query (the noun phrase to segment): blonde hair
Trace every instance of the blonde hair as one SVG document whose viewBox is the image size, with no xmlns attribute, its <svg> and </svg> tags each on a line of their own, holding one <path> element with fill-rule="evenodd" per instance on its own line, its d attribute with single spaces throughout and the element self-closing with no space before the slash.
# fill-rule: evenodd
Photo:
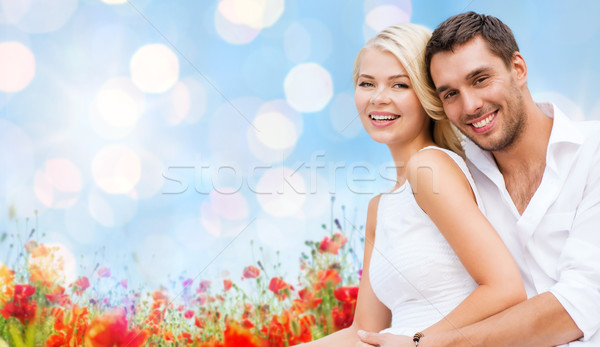
<svg viewBox="0 0 600 347">
<path fill-rule="evenodd" d="M 431 35 L 431 30 L 418 24 L 404 23 L 386 28 L 366 43 L 364 47 L 358 53 L 354 63 L 353 80 L 356 87 L 362 55 L 366 49 L 373 48 L 392 53 L 399 61 L 406 71 L 410 79 L 412 87 L 426 112 L 433 121 L 431 132 L 433 140 L 438 146 L 451 150 L 464 157 L 464 151 L 462 145 L 463 136 L 459 133 L 446 116 L 441 102 L 428 80 L 424 56 L 425 47 Z"/>
</svg>

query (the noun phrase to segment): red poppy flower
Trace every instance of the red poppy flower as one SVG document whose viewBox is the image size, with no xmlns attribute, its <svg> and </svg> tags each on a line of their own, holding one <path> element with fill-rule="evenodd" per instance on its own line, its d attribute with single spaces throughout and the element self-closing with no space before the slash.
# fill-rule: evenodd
<svg viewBox="0 0 600 347">
<path fill-rule="evenodd" d="M 243 278 L 256 278 L 260 275 L 260 271 L 257 267 L 253 265 L 250 265 L 243 269 Z"/>
<path fill-rule="evenodd" d="M 24 325 L 32 322 L 35 317 L 37 307 L 37 303 L 31 298 L 35 291 L 35 287 L 27 284 L 16 284 L 14 287 L 14 292 L 12 301 L 7 302 L 1 310 L 0 308 L 0 314 L 6 319 L 12 316 L 18 319 Z"/>
<path fill-rule="evenodd" d="M 232 288 L 232 284 L 233 284 L 231 280 L 227 279 L 223 280 L 224 291 L 228 291 L 229 290 Z"/>
<path fill-rule="evenodd" d="M 350 287 L 341 287 L 337 288 L 334 292 L 334 295 L 339 301 L 344 302 L 351 303 L 355 303 L 357 298 L 358 292 L 358 287 L 354 286 Z"/>
<path fill-rule="evenodd" d="M 279 300 L 282 300 L 286 298 L 289 294 L 289 290 L 293 288 L 287 283 L 281 279 L 277 277 L 275 277 L 271 279 L 269 286 L 269 290 L 273 292 L 277 296 Z"/>
<path fill-rule="evenodd" d="M 125 310 L 121 308 L 116 308 L 101 315 L 95 318 L 89 325 L 85 335 L 85 342 L 86 346 L 97 347 L 139 347 L 143 345 L 148 338 L 148 334 L 145 330 L 133 329 L 128 331 L 128 325 Z"/>
</svg>

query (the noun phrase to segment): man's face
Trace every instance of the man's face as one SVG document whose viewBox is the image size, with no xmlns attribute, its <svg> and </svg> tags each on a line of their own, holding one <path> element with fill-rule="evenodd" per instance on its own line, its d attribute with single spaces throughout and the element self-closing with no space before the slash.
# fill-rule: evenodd
<svg viewBox="0 0 600 347">
<path fill-rule="evenodd" d="M 481 37 L 477 36 L 464 44 L 456 47 L 453 51 L 436 53 L 432 58 L 430 66 L 431 75 L 439 97 L 442 101 L 445 113 L 453 124 L 482 149 L 492 151 L 499 151 L 509 148 L 523 131 L 525 123 L 523 102 L 520 87 L 515 78 L 516 71 L 513 65 L 509 70 L 500 57 L 491 53 L 486 43 Z"/>
</svg>

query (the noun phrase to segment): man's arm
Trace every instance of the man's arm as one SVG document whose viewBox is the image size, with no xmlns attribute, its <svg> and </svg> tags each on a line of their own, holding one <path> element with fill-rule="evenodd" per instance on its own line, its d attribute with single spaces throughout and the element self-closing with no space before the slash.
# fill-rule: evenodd
<svg viewBox="0 0 600 347">
<path fill-rule="evenodd" d="M 457 330 L 441 334 L 425 336 L 418 345 L 424 347 L 437 346 L 463 346 L 467 347 L 478 346 L 552 346 L 569 342 L 584 336 L 578 328 L 558 300 L 550 293 L 546 292 L 514 306 L 496 315 L 482 321 Z"/>
</svg>

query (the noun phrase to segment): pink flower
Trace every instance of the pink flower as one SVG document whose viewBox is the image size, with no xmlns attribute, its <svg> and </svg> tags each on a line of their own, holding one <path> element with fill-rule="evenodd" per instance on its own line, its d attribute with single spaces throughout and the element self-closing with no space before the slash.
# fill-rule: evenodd
<svg viewBox="0 0 600 347">
<path fill-rule="evenodd" d="M 97 272 L 98 276 L 102 278 L 110 277 L 111 276 L 111 272 L 109 268 L 107 267 L 101 267 Z"/>
<path fill-rule="evenodd" d="M 190 318 L 194 317 L 194 311 L 192 310 L 188 310 L 184 312 L 184 316 L 186 319 L 190 319 Z"/>
<path fill-rule="evenodd" d="M 201 281 L 197 290 L 196 289 L 196 293 L 203 293 L 207 291 L 211 283 L 211 282 L 207 280 L 202 280 L 204 281 Z"/>
<path fill-rule="evenodd" d="M 193 283 L 193 279 L 191 278 L 189 278 L 185 280 L 182 283 L 183 287 L 188 287 L 192 285 Z"/>
<path fill-rule="evenodd" d="M 75 293 L 79 296 L 90 286 L 90 283 L 87 277 L 84 276 L 80 277 L 74 282 L 69 286 L 73 288 Z"/>
</svg>

